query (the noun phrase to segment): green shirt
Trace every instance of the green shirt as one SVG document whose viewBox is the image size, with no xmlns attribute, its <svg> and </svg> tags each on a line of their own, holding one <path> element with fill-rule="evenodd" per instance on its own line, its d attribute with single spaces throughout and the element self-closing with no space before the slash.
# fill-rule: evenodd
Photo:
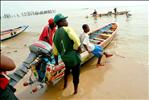
<svg viewBox="0 0 149 100">
<path fill-rule="evenodd" d="M 75 32 L 70 28 L 68 27 L 60 27 L 62 28 L 58 28 L 55 34 L 53 39 L 54 45 L 54 50 L 53 48 L 54 55 L 58 55 L 58 53 L 60 54 L 62 59 L 66 66 L 74 66 L 80 63 L 81 62 L 80 58 L 80 54 L 76 52 L 76 51 L 80 45 L 81 44 L 79 39 Z"/>
</svg>

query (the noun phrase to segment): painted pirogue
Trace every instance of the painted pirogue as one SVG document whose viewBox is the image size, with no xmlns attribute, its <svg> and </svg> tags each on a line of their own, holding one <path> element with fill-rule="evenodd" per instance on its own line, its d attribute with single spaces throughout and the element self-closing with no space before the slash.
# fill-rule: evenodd
<svg viewBox="0 0 149 100">
<path fill-rule="evenodd" d="M 3 31 L 2 30 L 0 35 L 1 41 L 3 41 L 9 39 L 16 36 L 27 29 L 29 26 L 27 25 L 23 25 L 25 26 L 20 26 L 16 28 L 10 29 Z"/>
</svg>

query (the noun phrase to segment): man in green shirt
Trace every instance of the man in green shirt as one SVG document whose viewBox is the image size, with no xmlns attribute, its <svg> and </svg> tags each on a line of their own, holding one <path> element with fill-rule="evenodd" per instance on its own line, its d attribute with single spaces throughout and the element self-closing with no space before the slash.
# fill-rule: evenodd
<svg viewBox="0 0 149 100">
<path fill-rule="evenodd" d="M 67 86 L 67 78 L 70 72 L 71 69 L 72 71 L 73 78 L 74 90 L 74 94 L 76 94 L 78 89 L 79 79 L 80 69 L 80 65 L 81 61 L 79 52 L 78 51 L 80 50 L 80 46 L 81 44 L 79 38 L 73 30 L 69 27 L 68 28 L 68 23 L 66 19 L 69 17 L 66 17 L 61 14 L 57 14 L 56 16 L 55 14 L 54 21 L 58 27 L 58 28 L 55 34 L 53 39 L 54 45 L 53 51 L 55 56 L 56 64 L 58 64 L 58 56 L 57 58 L 58 53 L 60 54 L 63 62 L 64 62 L 66 70 L 65 69 L 64 82 L 64 90 Z"/>
</svg>

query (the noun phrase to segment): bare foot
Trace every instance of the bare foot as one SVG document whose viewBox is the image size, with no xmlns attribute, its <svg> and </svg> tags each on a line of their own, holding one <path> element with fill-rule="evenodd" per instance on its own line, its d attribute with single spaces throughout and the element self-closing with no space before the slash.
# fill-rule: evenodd
<svg viewBox="0 0 149 100">
<path fill-rule="evenodd" d="M 77 94 L 78 90 L 78 85 L 75 85 L 74 88 L 74 94 L 73 92 L 74 95 Z"/>
<path fill-rule="evenodd" d="M 113 56 L 113 54 L 108 53 L 104 52 L 104 54 L 106 57 L 107 58 Z"/>
<path fill-rule="evenodd" d="M 97 64 L 96 66 L 97 68 L 101 66 L 104 66 L 106 64 Z"/>
<path fill-rule="evenodd" d="M 73 94 L 75 95 L 76 93 L 77 95 L 77 91 L 76 90 Z"/>
<path fill-rule="evenodd" d="M 64 83 L 63 90 L 67 88 L 67 85 L 65 84 Z"/>
<path fill-rule="evenodd" d="M 23 83 L 23 86 L 28 86 L 29 84 L 30 83 L 27 82 Z"/>
<path fill-rule="evenodd" d="M 36 88 L 32 89 L 32 93 L 33 93 L 37 92 L 38 88 L 37 90 L 37 86 Z"/>
<path fill-rule="evenodd" d="M 74 94 L 73 92 L 74 95 L 77 94 L 78 90 L 79 89 L 75 89 Z"/>
</svg>

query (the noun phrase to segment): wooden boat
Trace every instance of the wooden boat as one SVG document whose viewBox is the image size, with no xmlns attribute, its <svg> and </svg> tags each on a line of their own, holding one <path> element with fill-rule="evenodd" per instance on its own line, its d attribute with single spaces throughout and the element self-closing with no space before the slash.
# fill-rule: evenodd
<svg viewBox="0 0 149 100">
<path fill-rule="evenodd" d="M 107 45 L 108 47 L 109 42 L 110 44 L 115 35 L 117 31 L 118 27 L 117 23 L 113 23 L 115 22 L 108 24 L 94 31 L 89 34 L 90 40 L 91 42 L 97 45 L 99 45 L 103 47 L 104 49 Z M 83 51 L 81 54 L 81 56 L 82 64 L 86 62 L 91 58 L 93 57 L 93 54 L 89 54 L 88 51 Z"/>
<path fill-rule="evenodd" d="M 118 27 L 117 23 L 110 23 L 94 31 L 89 34 L 90 41 L 95 44 L 98 45 L 103 46 L 101 47 L 106 48 L 107 45 L 108 47 L 109 42 L 110 44 L 112 40 L 116 34 Z M 48 80 L 49 81 L 45 81 L 40 84 L 39 88 L 35 87 L 32 91 L 33 94 L 34 92 L 40 90 L 44 85 L 45 87 L 45 82 L 46 84 L 48 83 L 52 83 L 54 86 L 64 75 L 65 66 L 64 64 L 61 60 L 60 58 L 59 61 L 59 65 L 55 65 L 57 66 L 54 65 L 55 64 L 54 58 L 52 62 L 53 62 L 52 64 L 50 61 L 51 65 L 48 65 L 46 68 L 46 75 L 45 73 L 46 78 L 44 78 Z M 82 60 L 81 64 L 83 64 L 91 59 L 94 55 L 90 53 L 87 52 L 89 51 L 84 51 L 80 54 L 81 56 L 81 62 Z M 32 72 L 35 72 L 35 70 L 32 70 Z M 29 82 L 27 84 L 31 83 L 33 82 Z M 25 82 L 24 87 L 26 84 Z M 51 66 L 53 64 L 53 67 Z"/>
<path fill-rule="evenodd" d="M 119 11 L 121 12 L 113 13 L 111 14 L 118 15 L 124 15 L 129 13 L 129 11 Z"/>
<path fill-rule="evenodd" d="M 107 16 L 111 16 L 112 14 L 112 12 L 107 12 L 109 13 L 102 13 L 95 15 L 91 14 L 93 18 L 94 17 L 100 17 Z M 85 17 L 88 18 L 88 16 Z"/>
<path fill-rule="evenodd" d="M 1 37 L 1 41 L 9 39 L 16 36 L 27 29 L 29 26 L 27 25 L 28 26 L 23 25 L 25 26 L 20 26 L 16 28 L 7 30 L 1 32 L 0 37 Z"/>
<path fill-rule="evenodd" d="M 116 16 L 117 15 L 126 15 L 130 12 L 128 11 L 120 11 L 116 13 L 112 13 L 112 11 L 110 11 L 106 13 L 101 13 L 96 15 L 90 14 L 92 17 L 101 17 L 114 15 Z M 86 18 L 90 17 L 88 16 L 84 17 Z"/>
</svg>

